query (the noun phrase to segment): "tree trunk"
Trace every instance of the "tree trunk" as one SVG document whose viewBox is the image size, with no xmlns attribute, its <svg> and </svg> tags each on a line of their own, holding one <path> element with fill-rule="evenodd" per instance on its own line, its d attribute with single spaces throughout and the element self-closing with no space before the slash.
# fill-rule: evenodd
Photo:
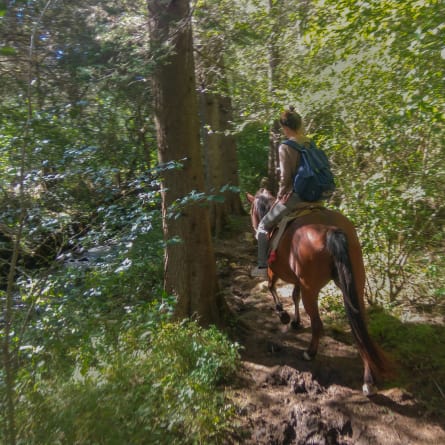
<svg viewBox="0 0 445 445">
<path fill-rule="evenodd" d="M 221 147 L 223 138 L 219 130 L 219 106 L 218 95 L 208 92 L 203 92 L 200 94 L 201 102 L 201 119 L 203 127 L 204 158 L 206 185 L 206 193 L 218 195 L 224 181 L 222 163 L 222 152 Z M 210 211 L 210 220 L 212 232 L 215 236 L 219 236 L 226 221 L 226 215 L 223 203 L 219 201 L 213 201 L 209 203 Z"/>
<path fill-rule="evenodd" d="M 237 152 L 235 139 L 232 133 L 232 103 L 230 98 L 226 93 L 228 89 L 226 83 L 223 53 L 224 49 L 221 40 L 212 39 L 201 44 L 200 58 L 198 60 L 199 65 L 201 98 L 201 122 L 203 129 L 204 153 L 206 177 L 206 189 L 208 193 L 220 195 L 221 187 L 228 186 L 238 187 L 239 182 Z M 222 193 L 225 202 L 217 201 L 211 203 L 211 228 L 216 237 L 220 234 L 230 215 L 240 214 L 244 213 L 238 192 L 227 190 Z"/>
<path fill-rule="evenodd" d="M 235 139 L 231 132 L 230 124 L 232 117 L 230 98 L 209 92 L 201 93 L 201 116 L 203 127 L 204 154 L 206 177 L 206 191 L 211 194 L 222 195 L 224 202 L 218 200 L 211 203 L 210 208 L 210 218 L 212 231 L 215 236 L 219 236 L 230 215 L 239 215 L 244 213 L 238 191 L 234 192 L 229 189 L 223 192 L 220 190 L 225 186 L 239 187 L 238 164 Z"/>
<path fill-rule="evenodd" d="M 237 152 L 236 141 L 233 135 L 232 120 L 233 122 L 232 106 L 232 102 L 229 96 L 220 97 L 219 105 L 220 109 L 220 122 L 219 124 L 222 135 L 221 148 L 223 160 L 225 184 L 236 187 L 239 187 L 239 173 Z M 225 194 L 225 207 L 228 214 L 233 215 L 241 215 L 245 213 L 240 199 L 239 193 L 231 191 L 227 191 Z"/>
<path fill-rule="evenodd" d="M 273 194 L 277 194 L 278 190 L 279 178 L 280 174 L 279 170 L 279 166 L 278 147 L 279 149 L 281 135 L 279 122 L 275 120 L 272 127 L 270 128 L 269 139 L 269 146 L 268 169 L 269 189 Z"/>
<path fill-rule="evenodd" d="M 269 97 L 275 100 L 275 91 L 278 84 L 279 86 L 278 69 L 280 62 L 280 54 L 278 44 L 279 31 L 281 28 L 280 10 L 283 8 L 281 4 L 269 0 L 269 15 L 274 23 L 274 32 L 270 35 L 268 48 L 269 68 L 268 75 L 269 93 Z M 278 149 L 281 135 L 279 122 L 275 120 L 270 128 L 269 141 L 268 174 L 269 184 L 269 188 L 275 195 L 278 191 L 279 177 L 280 173 L 279 168 Z"/>
<path fill-rule="evenodd" d="M 174 162 L 182 163 L 182 167 L 178 169 L 166 169 L 163 174 L 162 201 L 164 234 L 167 245 L 165 253 L 165 290 L 177 297 L 175 314 L 178 319 L 197 315 L 201 324 L 220 323 L 223 301 L 218 298 L 215 260 L 211 237 L 208 210 L 193 199 L 189 199 L 187 203 L 174 207 L 183 198 L 194 191 L 204 192 L 204 178 L 200 146 L 197 95 L 195 89 L 194 65 L 189 5 L 188 0 L 179 0 L 166 2 L 161 0 L 148 0 L 149 20 L 149 27 L 153 56 L 158 60 L 153 77 L 153 90 L 159 161 L 163 165 Z M 171 216 L 173 208 L 176 214 Z"/>
</svg>

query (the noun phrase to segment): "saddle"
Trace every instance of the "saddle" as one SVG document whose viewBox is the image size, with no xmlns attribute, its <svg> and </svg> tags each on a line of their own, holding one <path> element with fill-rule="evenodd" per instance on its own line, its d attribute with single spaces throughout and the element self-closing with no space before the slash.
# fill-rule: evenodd
<svg viewBox="0 0 445 445">
<path fill-rule="evenodd" d="M 319 202 L 306 202 L 298 203 L 296 209 L 292 212 L 283 218 L 279 223 L 269 234 L 269 246 L 268 263 L 270 264 L 276 260 L 277 253 L 276 253 L 279 243 L 284 232 L 288 225 L 294 220 L 298 218 L 316 211 L 321 211 L 326 208 Z"/>
</svg>

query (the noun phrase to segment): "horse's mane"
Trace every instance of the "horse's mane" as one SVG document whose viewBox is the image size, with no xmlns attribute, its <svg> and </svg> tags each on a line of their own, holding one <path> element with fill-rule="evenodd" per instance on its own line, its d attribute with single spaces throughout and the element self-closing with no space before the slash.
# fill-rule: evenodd
<svg viewBox="0 0 445 445">
<path fill-rule="evenodd" d="M 275 201 L 275 197 L 273 196 L 271 192 L 264 188 L 262 188 L 256 193 L 255 198 L 255 209 L 260 221 L 264 215 L 268 212 L 271 207 L 272 203 Z"/>
</svg>

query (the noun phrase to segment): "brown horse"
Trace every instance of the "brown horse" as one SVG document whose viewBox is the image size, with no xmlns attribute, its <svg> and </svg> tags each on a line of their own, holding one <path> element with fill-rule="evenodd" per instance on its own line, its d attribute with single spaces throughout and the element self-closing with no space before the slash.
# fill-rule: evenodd
<svg viewBox="0 0 445 445">
<path fill-rule="evenodd" d="M 387 375 L 390 369 L 389 363 L 380 349 L 372 340 L 368 332 L 365 319 L 364 298 L 365 273 L 361 249 L 355 228 L 349 220 L 340 213 L 322 207 L 313 212 L 309 212 L 292 221 L 285 230 L 276 250 L 274 261 L 269 260 L 268 275 L 268 286 L 277 308 L 281 313 L 281 322 L 288 323 L 291 319 L 282 309 L 276 289 L 278 278 L 295 285 L 292 296 L 295 307 L 295 317 L 292 323 L 294 327 L 300 325 L 299 303 L 301 294 L 302 302 L 311 322 L 312 337 L 309 348 L 303 355 L 306 360 L 312 360 L 316 355 L 323 326 L 320 318 L 318 306 L 318 297 L 320 290 L 332 279 L 342 291 L 346 313 L 364 365 L 364 376 L 363 393 L 368 396 L 376 393 L 375 378 Z M 259 222 L 275 202 L 275 197 L 265 189 L 260 189 L 255 196 L 247 194 L 247 198 L 251 204 L 251 217 L 253 228 L 257 229 Z"/>
</svg>

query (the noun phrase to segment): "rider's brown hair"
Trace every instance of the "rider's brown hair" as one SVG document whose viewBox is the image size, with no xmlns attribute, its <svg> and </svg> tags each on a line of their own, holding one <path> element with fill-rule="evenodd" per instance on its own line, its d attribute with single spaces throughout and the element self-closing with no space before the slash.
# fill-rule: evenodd
<svg viewBox="0 0 445 445">
<path fill-rule="evenodd" d="M 289 128 L 296 131 L 300 129 L 302 125 L 302 117 L 296 112 L 294 107 L 290 105 L 289 109 L 281 113 L 280 120 L 280 124 Z"/>
</svg>

